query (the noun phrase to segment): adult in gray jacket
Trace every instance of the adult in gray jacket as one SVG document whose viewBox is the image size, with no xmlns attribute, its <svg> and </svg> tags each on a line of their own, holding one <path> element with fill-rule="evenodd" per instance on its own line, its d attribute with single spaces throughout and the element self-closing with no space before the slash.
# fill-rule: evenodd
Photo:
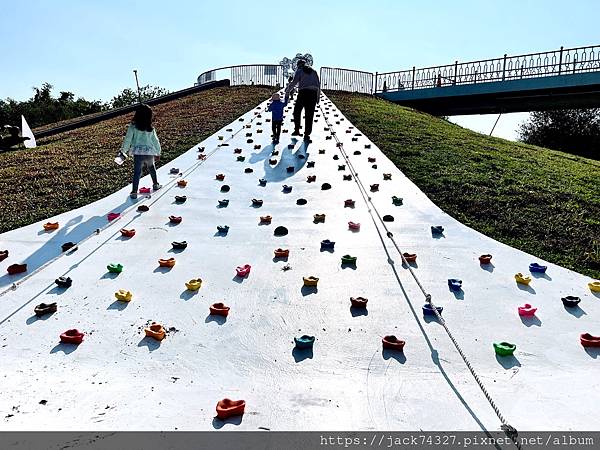
<svg viewBox="0 0 600 450">
<path fill-rule="evenodd" d="M 320 95 L 320 81 L 317 72 L 309 66 L 307 66 L 305 60 L 299 60 L 297 69 L 293 79 L 286 89 L 286 100 L 296 84 L 298 87 L 298 94 L 293 113 L 295 129 L 291 136 L 300 136 L 300 125 L 302 109 L 304 108 L 305 114 L 304 140 L 309 142 L 312 129 L 315 108 L 319 101 Z"/>
</svg>

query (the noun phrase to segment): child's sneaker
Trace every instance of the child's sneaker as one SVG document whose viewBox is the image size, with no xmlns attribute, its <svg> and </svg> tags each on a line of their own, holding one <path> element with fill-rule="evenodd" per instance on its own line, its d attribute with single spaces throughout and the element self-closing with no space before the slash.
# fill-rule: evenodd
<svg viewBox="0 0 600 450">
<path fill-rule="evenodd" d="M 136 192 L 131 192 L 130 194 L 130 198 L 133 199 L 137 199 L 138 195 Z"/>
<path fill-rule="evenodd" d="M 153 190 L 156 191 L 162 188 L 162 185 L 158 184 L 153 184 Z"/>
<path fill-rule="evenodd" d="M 300 136 L 300 132 L 296 130 L 290 135 L 293 136 Z"/>
</svg>

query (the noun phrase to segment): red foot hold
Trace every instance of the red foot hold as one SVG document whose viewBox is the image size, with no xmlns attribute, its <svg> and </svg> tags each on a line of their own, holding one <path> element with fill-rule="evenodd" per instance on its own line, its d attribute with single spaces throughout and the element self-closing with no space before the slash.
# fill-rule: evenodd
<svg viewBox="0 0 600 450">
<path fill-rule="evenodd" d="M 107 214 L 107 219 L 110 221 L 114 220 L 120 217 L 120 213 L 114 213 L 112 212 Z"/>
<path fill-rule="evenodd" d="M 178 224 L 182 222 L 182 217 L 180 216 L 170 216 L 169 218 L 169 222 Z"/>
<path fill-rule="evenodd" d="M 236 273 L 238 277 L 245 277 L 249 275 L 251 268 L 252 267 L 248 264 L 245 265 L 236 267 Z"/>
<path fill-rule="evenodd" d="M 216 315 L 220 316 L 227 317 L 230 310 L 230 307 L 229 307 L 225 305 L 221 302 L 213 304 L 209 308 L 211 316 L 212 315 Z"/>
<path fill-rule="evenodd" d="M 379 190 L 379 184 L 371 184 L 370 187 L 371 192 L 375 192 Z"/>
<path fill-rule="evenodd" d="M 351 199 L 348 199 L 344 201 L 344 207 L 354 207 L 355 205 L 355 201 Z"/>
<path fill-rule="evenodd" d="M 9 251 L 7 250 L 2 250 L 4 251 L 0 251 L 0 262 L 9 257 Z"/>
<path fill-rule="evenodd" d="M 222 420 L 235 416 L 243 415 L 244 413 L 246 403 L 245 400 L 233 400 L 226 398 L 219 401 L 216 407 L 217 417 Z"/>
<path fill-rule="evenodd" d="M 27 271 L 27 264 L 12 264 L 14 265 L 10 265 L 7 269 L 8 274 L 13 275 L 25 272 Z"/>
<path fill-rule="evenodd" d="M 365 308 L 367 307 L 368 299 L 361 297 L 350 297 L 351 305 L 356 308 Z"/>
<path fill-rule="evenodd" d="M 491 263 L 492 255 L 490 254 L 484 254 L 479 257 L 480 264 L 489 264 Z"/>
<path fill-rule="evenodd" d="M 519 316 L 530 317 L 534 316 L 537 310 L 537 308 L 532 307 L 532 305 L 527 303 L 522 306 L 518 306 L 518 312 Z"/>
<path fill-rule="evenodd" d="M 139 193 L 142 194 L 149 194 L 151 193 L 151 189 L 147 187 L 143 187 L 139 189 Z"/>
<path fill-rule="evenodd" d="M 374 163 L 376 160 L 376 158 L 374 157 L 368 157 L 368 162 L 370 163 Z"/>
<path fill-rule="evenodd" d="M 600 336 L 594 336 L 589 333 L 584 333 L 580 335 L 580 341 L 582 346 L 585 347 L 600 347 Z"/>
<path fill-rule="evenodd" d="M 412 254 L 404 252 L 403 255 L 405 259 L 408 263 L 415 262 L 417 258 L 417 256 L 416 254 Z"/>
<path fill-rule="evenodd" d="M 283 249 L 279 248 L 274 251 L 275 258 L 285 258 L 289 257 L 289 249 Z"/>
<path fill-rule="evenodd" d="M 131 237 L 135 236 L 136 233 L 135 229 L 131 229 L 129 230 L 125 229 L 121 229 L 120 231 L 123 237 L 131 238 Z"/>
<path fill-rule="evenodd" d="M 354 230 L 360 230 L 360 223 L 355 223 L 351 221 L 349 221 L 348 224 L 349 229 Z"/>
<path fill-rule="evenodd" d="M 79 344 L 83 341 L 84 335 L 84 333 L 76 329 L 70 329 L 60 334 L 60 339 L 62 343 L 75 344 Z"/>
<path fill-rule="evenodd" d="M 217 179 L 215 180 L 223 181 L 225 179 L 225 175 L 223 174 L 217 174 L 215 178 Z"/>
<path fill-rule="evenodd" d="M 405 341 L 400 340 L 393 335 L 387 335 L 389 336 L 384 336 L 382 339 L 383 348 L 386 349 L 401 351 L 403 350 L 405 343 Z"/>
</svg>

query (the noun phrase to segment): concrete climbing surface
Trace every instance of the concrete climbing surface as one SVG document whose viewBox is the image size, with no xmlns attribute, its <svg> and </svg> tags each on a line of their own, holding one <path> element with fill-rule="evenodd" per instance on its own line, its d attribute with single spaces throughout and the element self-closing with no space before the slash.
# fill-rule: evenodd
<svg viewBox="0 0 600 450">
<path fill-rule="evenodd" d="M 270 116 L 263 103 L 158 171 L 163 188 L 152 193 L 148 178 L 142 179 L 139 199 L 129 200 L 128 187 L 98 202 L 0 236 L 0 383 L 0 430 L 204 430 L 217 429 L 326 430 L 347 429 L 498 430 L 503 420 L 521 430 L 600 428 L 596 393 L 600 387 L 600 283 L 499 243 L 464 226 L 440 210 L 323 96 L 316 114 L 311 145 L 292 139 L 291 107 L 287 107 L 280 145 L 270 144 Z"/>
</svg>

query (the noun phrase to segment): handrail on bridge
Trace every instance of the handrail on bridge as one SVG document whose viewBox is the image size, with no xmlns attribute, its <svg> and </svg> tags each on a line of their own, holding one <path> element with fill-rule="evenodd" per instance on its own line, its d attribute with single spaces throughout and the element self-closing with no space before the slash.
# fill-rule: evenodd
<svg viewBox="0 0 600 450">
<path fill-rule="evenodd" d="M 321 69 L 322 89 L 339 90 L 372 94 L 384 92 L 420 89 L 520 79 L 552 76 L 600 71 L 600 45 L 572 48 L 561 48 L 556 50 L 511 56 L 506 54 L 502 57 L 475 61 L 461 62 L 456 61 L 452 64 L 419 68 L 414 67 L 407 70 L 379 73 L 373 73 L 340 68 L 325 67 Z"/>
<path fill-rule="evenodd" d="M 251 85 L 276 86 L 283 86 L 285 81 L 285 76 L 284 69 L 281 65 L 275 64 L 248 64 L 242 65 L 225 66 L 213 69 L 204 72 L 198 76 L 195 85 L 199 85 L 220 79 L 230 79 L 230 86 Z"/>
</svg>

